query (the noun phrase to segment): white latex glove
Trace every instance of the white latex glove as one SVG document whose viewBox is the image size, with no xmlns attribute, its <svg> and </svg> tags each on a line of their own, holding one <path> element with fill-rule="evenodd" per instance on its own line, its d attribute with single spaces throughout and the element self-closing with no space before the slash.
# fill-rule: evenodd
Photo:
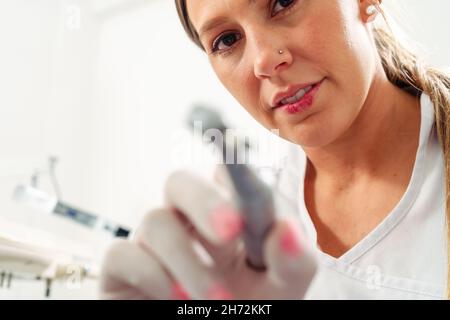
<svg viewBox="0 0 450 320">
<path fill-rule="evenodd" d="M 176 172 L 167 179 L 165 191 L 167 207 L 153 210 L 146 215 L 131 241 L 119 241 L 109 249 L 103 261 L 100 285 L 100 297 L 104 299 L 296 299 L 302 299 L 315 274 L 317 266 L 315 255 L 303 239 L 297 220 L 285 218 L 276 220 L 264 243 L 264 254 L 267 270 L 263 272 L 254 270 L 247 265 L 245 249 L 240 238 L 244 222 L 231 201 L 230 183 L 222 166 L 215 175 L 216 184 L 188 172 Z"/>
</svg>

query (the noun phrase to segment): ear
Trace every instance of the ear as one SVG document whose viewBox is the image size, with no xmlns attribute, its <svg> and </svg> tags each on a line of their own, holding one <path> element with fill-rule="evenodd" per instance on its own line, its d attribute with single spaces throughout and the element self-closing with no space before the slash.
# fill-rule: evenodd
<svg viewBox="0 0 450 320">
<path fill-rule="evenodd" d="M 368 23 L 374 21 L 380 12 L 381 8 L 380 7 L 382 0 L 359 0 L 360 11 L 361 17 L 363 22 Z"/>
</svg>

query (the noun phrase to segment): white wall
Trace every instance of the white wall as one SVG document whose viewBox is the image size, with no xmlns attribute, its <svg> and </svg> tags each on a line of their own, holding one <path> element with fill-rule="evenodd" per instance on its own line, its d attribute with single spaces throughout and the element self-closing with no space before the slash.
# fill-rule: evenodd
<svg viewBox="0 0 450 320">
<path fill-rule="evenodd" d="M 58 168 L 59 179 L 65 199 L 75 203 L 82 202 L 85 183 L 90 183 L 84 174 L 86 167 L 83 161 L 88 150 L 85 146 L 91 133 L 86 131 L 86 124 L 89 120 L 91 102 L 90 93 L 93 68 L 91 62 L 95 56 L 94 44 L 91 40 L 95 30 L 88 20 L 73 21 L 72 9 L 86 10 L 88 2 L 57 0 L 1 0 L 0 5 L 0 71 L 0 162 L 0 221 L 8 221 L 23 224 L 45 233 L 56 234 L 61 240 L 62 249 L 71 251 L 76 247 L 90 244 L 78 239 L 89 239 L 90 233 L 65 221 L 56 219 L 18 205 L 10 199 L 17 183 L 28 183 L 34 170 L 46 168 L 46 159 L 50 154 L 61 157 L 61 163 Z M 24 283 L 15 280 L 12 285 L 13 290 L 0 290 L 0 297 L 39 298 L 43 291 L 40 284 Z M 80 296 L 80 292 L 87 298 L 96 296 L 94 290 L 79 291 L 66 292 L 59 297 Z M 51 191 L 48 178 L 43 177 L 40 181 L 40 187 Z M 23 237 L 33 237 L 28 231 Z M 86 246 L 83 251 L 90 256 Z M 44 242 L 48 239 L 38 239 Z"/>
<path fill-rule="evenodd" d="M 57 171 L 64 199 L 84 208 L 135 227 L 143 212 L 162 203 L 162 185 L 168 173 L 178 166 L 172 152 L 178 146 L 173 134 L 184 128 L 184 117 L 193 103 L 204 102 L 218 109 L 237 126 L 244 125 L 265 133 L 242 109 L 222 87 L 209 67 L 206 57 L 183 35 L 172 0 L 0 0 L 0 131 L 0 217 L 61 235 L 81 244 L 89 244 L 95 240 L 86 232 L 67 223 L 18 206 L 11 201 L 12 189 L 20 182 L 27 182 L 34 168 L 44 166 L 47 155 L 56 155 L 61 159 Z M 425 49 L 431 62 L 441 66 L 448 66 L 450 54 L 450 21 L 446 16 L 450 9 L 450 2 L 442 0 L 390 0 L 386 0 L 387 5 L 395 7 L 404 16 L 400 20 Z M 48 181 L 42 181 L 41 187 L 51 191 Z"/>
<path fill-rule="evenodd" d="M 71 202 L 80 202 L 84 196 L 84 183 L 88 183 L 85 171 L 84 159 L 88 150 L 86 143 L 91 135 L 89 123 L 91 117 L 93 64 L 96 52 L 92 38 L 95 34 L 95 28 L 87 21 L 79 21 L 84 28 L 72 28 L 69 24 L 68 10 L 74 3 L 82 10 L 87 10 L 86 1 L 82 2 L 65 0 L 24 0 L 10 1 L 2 0 L 0 14 L 2 47 L 0 51 L 0 84 L 2 88 L 0 98 L 0 169 L 1 189 L 8 181 L 8 189 L 2 189 L 0 196 L 2 208 L 11 219 L 16 218 L 15 207 L 9 200 L 12 189 L 10 183 L 27 182 L 35 168 L 45 168 L 47 155 L 55 155 L 61 158 L 58 173 L 64 197 Z M 42 179 L 42 186 L 49 189 L 48 181 Z"/>
<path fill-rule="evenodd" d="M 426 1 L 416 0 L 389 0 L 382 2 L 396 18 L 400 26 L 408 33 L 410 40 L 416 40 L 419 48 L 428 61 L 434 65 L 448 68 L 450 64 L 450 21 L 447 16 L 450 9 L 450 2 L 443 0 L 430 0 Z"/>
</svg>

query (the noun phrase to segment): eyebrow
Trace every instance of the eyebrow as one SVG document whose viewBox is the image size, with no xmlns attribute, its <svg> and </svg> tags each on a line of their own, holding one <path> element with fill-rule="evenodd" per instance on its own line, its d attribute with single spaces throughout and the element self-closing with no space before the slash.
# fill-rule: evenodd
<svg viewBox="0 0 450 320">
<path fill-rule="evenodd" d="M 222 24 L 228 19 L 221 17 L 217 18 L 214 18 L 208 21 L 201 27 L 199 31 L 199 35 L 200 37 L 205 33 L 215 28 L 221 24 Z M 249 6 L 251 6 L 260 0 L 247 0 Z"/>
</svg>

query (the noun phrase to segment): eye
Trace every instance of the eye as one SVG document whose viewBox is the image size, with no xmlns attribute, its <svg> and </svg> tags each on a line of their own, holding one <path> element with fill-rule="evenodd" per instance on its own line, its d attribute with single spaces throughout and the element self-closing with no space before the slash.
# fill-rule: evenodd
<svg viewBox="0 0 450 320">
<path fill-rule="evenodd" d="M 213 43 L 212 48 L 212 52 L 221 51 L 228 49 L 231 47 L 238 41 L 242 38 L 238 33 L 227 33 L 217 38 Z"/>
<path fill-rule="evenodd" d="M 230 32 L 223 34 L 217 38 L 213 41 L 212 46 L 211 53 L 220 53 L 232 49 L 233 45 L 238 41 L 242 39 L 242 35 L 238 33 L 234 32 Z M 298 0 L 275 0 L 272 6 L 272 10 L 271 16 L 274 17 L 280 12 L 284 11 L 288 12 L 295 5 Z"/>
<path fill-rule="evenodd" d="M 272 11 L 272 17 L 278 14 L 278 12 L 279 12 L 290 7 L 296 0 L 276 0 L 273 6 Z M 278 10 L 275 9 L 279 8 L 278 9 Z"/>
</svg>

